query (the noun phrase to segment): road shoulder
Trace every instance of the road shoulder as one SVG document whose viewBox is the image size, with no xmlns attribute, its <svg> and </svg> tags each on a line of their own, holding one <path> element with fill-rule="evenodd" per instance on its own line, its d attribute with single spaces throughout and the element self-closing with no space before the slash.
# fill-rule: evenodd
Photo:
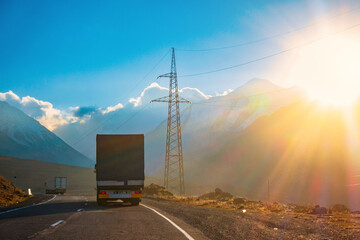
<svg viewBox="0 0 360 240">
<path fill-rule="evenodd" d="M 168 212 L 163 211 L 157 203 L 157 201 L 156 200 L 148 199 L 142 199 L 142 204 L 143 204 L 150 207 L 154 209 L 160 213 L 164 215 L 185 231 L 192 237 L 197 240 L 202 239 L 209 239 L 203 233 L 203 232 L 187 223 L 181 219 Z"/>
<path fill-rule="evenodd" d="M 25 200 L 25 201 L 14 204 L 8 206 L 0 207 L 0 214 L 7 211 L 30 206 L 42 203 L 47 201 L 53 198 L 54 196 L 55 195 L 51 195 L 39 194 L 40 195 L 35 195 Z"/>
</svg>

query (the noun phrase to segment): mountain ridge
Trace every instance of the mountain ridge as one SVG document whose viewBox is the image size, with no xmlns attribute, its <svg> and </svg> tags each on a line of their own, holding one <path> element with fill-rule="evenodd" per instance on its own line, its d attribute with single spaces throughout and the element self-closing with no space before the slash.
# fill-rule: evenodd
<svg viewBox="0 0 360 240">
<path fill-rule="evenodd" d="M 184 158 L 188 157 L 192 159 L 199 157 L 198 149 L 203 149 L 205 152 L 208 147 L 215 147 L 211 140 L 225 133 L 242 131 L 257 119 L 263 116 L 272 114 L 280 108 L 304 98 L 304 94 L 300 88 L 283 88 L 263 79 L 253 79 L 227 95 L 223 96 L 214 97 L 197 104 L 195 103 L 183 110 L 181 116 Z M 166 128 L 166 120 L 165 120 L 152 130 L 146 134 L 147 143 L 145 147 L 149 164 L 149 173 L 153 174 L 163 167 L 163 161 L 165 152 Z"/>
<path fill-rule="evenodd" d="M 87 158 L 64 142 L 64 141 L 43 126 L 37 121 L 27 115 L 17 108 L 13 107 L 6 102 L 0 101 L 0 111 L 1 115 L 0 120 L 0 155 L 33 159 L 70 165 L 86 167 L 93 167 L 94 162 Z"/>
</svg>

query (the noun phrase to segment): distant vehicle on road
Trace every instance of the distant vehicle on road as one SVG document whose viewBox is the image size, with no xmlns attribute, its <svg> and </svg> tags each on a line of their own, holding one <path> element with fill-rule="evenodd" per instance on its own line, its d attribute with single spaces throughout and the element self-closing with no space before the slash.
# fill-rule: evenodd
<svg viewBox="0 0 360 240">
<path fill-rule="evenodd" d="M 46 189 L 46 194 L 64 194 L 66 192 L 67 178 L 65 177 L 55 177 L 55 188 L 53 189 Z"/>
<path fill-rule="evenodd" d="M 97 135 L 96 142 L 96 164 L 97 196 L 97 201 L 98 205 L 105 205 L 110 201 L 119 200 L 134 205 L 138 205 L 141 199 L 145 176 L 144 171 L 144 134 L 134 134 L 132 135 Z"/>
</svg>

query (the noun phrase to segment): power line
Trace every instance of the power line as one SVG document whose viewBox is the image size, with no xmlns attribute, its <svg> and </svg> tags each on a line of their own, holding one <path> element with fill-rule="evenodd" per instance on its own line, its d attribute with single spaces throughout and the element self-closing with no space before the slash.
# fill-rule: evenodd
<svg viewBox="0 0 360 240">
<path fill-rule="evenodd" d="M 273 93 L 285 91 L 290 89 L 292 88 L 281 88 L 276 90 L 266 91 L 257 93 L 248 95 L 244 94 L 240 94 L 240 96 L 238 97 L 229 98 L 225 99 L 212 99 L 196 102 L 191 104 L 205 104 L 210 103 L 225 102 L 234 101 L 239 99 L 239 97 L 254 97 L 259 96 L 270 93 Z M 231 94 L 230 92 L 229 94 Z"/>
<path fill-rule="evenodd" d="M 201 52 L 214 51 L 228 49 L 254 44 L 274 39 L 280 37 L 284 36 L 309 28 L 313 27 L 317 25 L 321 22 L 326 21 L 330 19 L 336 18 L 341 16 L 346 15 L 359 9 L 360 9 L 360 6 L 356 6 L 358 7 L 353 8 L 348 11 L 332 15 L 325 20 L 322 20 L 314 22 L 310 24 L 299 27 L 289 31 L 265 37 L 250 41 L 232 45 L 220 47 L 211 48 L 203 49 L 177 49 L 178 51 L 191 52 Z"/>
<path fill-rule="evenodd" d="M 210 71 L 202 72 L 194 74 L 190 74 L 179 76 L 182 77 L 189 77 L 203 75 L 227 70 L 239 67 L 246 65 L 263 60 L 280 55 L 287 52 L 292 51 L 296 49 L 304 47 L 327 38 L 331 36 L 345 32 L 360 26 L 360 24 L 356 24 L 347 28 L 328 35 L 324 37 L 293 47 L 276 53 L 259 58 L 246 62 L 231 66 Z M 105 119 L 101 122 L 92 130 L 80 138 L 71 145 L 76 145 L 91 134 L 92 133 L 97 130 L 108 121 L 112 119 L 115 115 L 113 115 L 110 117 Z M 167 55 L 169 53 L 169 49 L 166 53 L 143 78 L 139 81 L 139 83 L 145 80 L 148 75 L 158 66 Z M 354 10 L 359 8 L 359 7 L 352 10 L 350 11 L 354 11 Z M 198 103 L 193 103 L 196 104 L 200 104 Z M 133 116 L 129 117 L 132 118 Z M 125 123 L 127 122 L 126 120 Z"/>
<path fill-rule="evenodd" d="M 117 130 L 121 128 L 123 126 L 129 121 L 136 116 L 136 115 L 144 110 L 151 104 L 149 103 L 148 103 L 145 105 L 137 111 L 134 113 L 120 124 L 116 129 Z"/>
<path fill-rule="evenodd" d="M 276 89 L 276 90 L 260 92 L 255 94 L 251 94 L 245 95 L 247 94 L 241 94 L 240 96 L 231 98 L 223 99 L 208 99 L 197 102 L 192 102 L 192 104 L 183 109 L 180 114 L 181 114 L 181 118 L 185 117 L 185 113 L 188 109 L 192 108 L 193 105 L 214 106 L 219 107 L 234 107 L 222 104 L 213 104 L 211 103 L 227 102 L 239 100 L 242 97 L 249 97 L 247 98 L 259 96 L 270 93 L 273 93 L 290 90 L 292 88 L 283 88 L 279 89 Z M 239 108 L 240 108 L 240 106 L 236 107 Z M 211 97 L 214 98 L 216 97 Z"/>
<path fill-rule="evenodd" d="M 168 49 L 168 50 L 163 56 L 154 66 L 142 79 L 141 82 L 144 80 L 145 80 L 146 77 L 158 67 L 158 66 L 170 52 L 171 49 Z"/>
<path fill-rule="evenodd" d="M 113 115 L 109 117 L 104 119 L 99 123 L 97 124 L 95 128 L 94 128 L 84 135 L 71 144 L 71 145 L 75 146 L 81 142 L 86 138 L 96 131 L 101 127 L 115 116 L 115 114 L 113 114 Z M 153 72 L 164 59 L 168 54 L 169 54 L 170 50 L 169 48 L 166 52 L 160 59 L 151 69 L 142 79 L 135 84 L 135 87 L 138 87 L 138 84 L 143 82 L 151 72 Z M 127 93 L 129 93 L 128 95 L 124 100 L 130 96 L 130 93 L 134 93 L 132 92 L 136 89 L 134 87 L 133 90 Z"/>
<path fill-rule="evenodd" d="M 331 34 L 326 35 L 326 36 L 297 46 L 290 48 L 259 58 L 245 62 L 231 66 L 223 68 L 213 70 L 209 71 L 192 74 L 183 75 L 178 77 L 191 77 L 196 76 L 209 74 L 213 73 L 227 70 L 240 67 L 243 66 L 256 62 L 270 58 L 289 52 L 299 48 L 301 48 L 312 44 L 325 39 L 331 36 L 339 34 L 353 29 L 359 26 L 360 26 L 360 24 L 356 24 L 344 29 Z"/>
</svg>

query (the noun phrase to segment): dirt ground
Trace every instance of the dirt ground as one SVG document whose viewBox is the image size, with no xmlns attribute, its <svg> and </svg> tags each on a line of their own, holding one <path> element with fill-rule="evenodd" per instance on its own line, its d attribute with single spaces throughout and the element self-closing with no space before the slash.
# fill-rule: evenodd
<svg viewBox="0 0 360 240">
<path fill-rule="evenodd" d="M 179 218 L 202 231 L 207 238 L 214 239 L 360 239 L 360 212 L 350 213 L 346 206 L 338 205 L 328 209 L 318 206 L 303 206 L 292 204 L 270 203 L 249 200 L 245 198 L 232 196 L 230 193 L 224 192 L 220 189 L 198 196 L 191 196 L 181 197 L 166 193 L 167 190 L 156 185 L 149 185 L 144 194 L 144 203 L 154 206 L 161 210 Z M 320 210 L 318 213 L 316 209 Z"/>
<path fill-rule="evenodd" d="M 150 205 L 179 218 L 202 231 L 207 238 L 212 239 L 308 239 L 360 239 L 360 214 L 317 215 L 309 214 L 288 214 L 281 212 L 259 212 L 249 211 L 243 212 L 247 209 L 224 209 L 205 206 L 198 206 L 190 205 L 185 202 L 162 199 L 146 198 L 143 203 Z"/>
</svg>

